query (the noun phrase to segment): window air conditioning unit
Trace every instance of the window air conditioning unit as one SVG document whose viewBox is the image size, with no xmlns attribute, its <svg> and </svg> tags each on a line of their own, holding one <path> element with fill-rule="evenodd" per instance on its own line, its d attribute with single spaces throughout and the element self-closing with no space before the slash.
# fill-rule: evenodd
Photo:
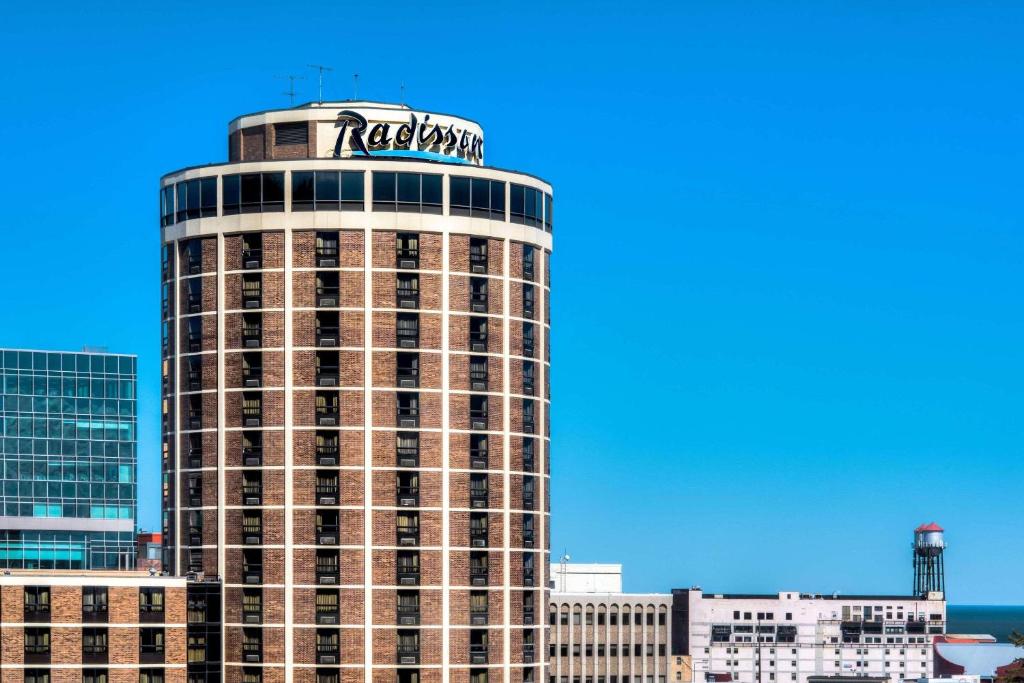
<svg viewBox="0 0 1024 683">
<path fill-rule="evenodd" d="M 415 339 L 403 337 L 399 341 L 399 348 L 416 348 L 416 341 Z"/>
<path fill-rule="evenodd" d="M 245 260 L 244 265 L 245 269 L 259 269 L 260 265 L 259 259 L 251 258 Z"/>
<path fill-rule="evenodd" d="M 414 655 L 403 655 L 399 657 L 399 664 L 416 664 L 418 658 Z"/>
<path fill-rule="evenodd" d="M 338 307 L 337 297 L 333 296 L 322 296 L 318 298 L 318 306 L 325 307 Z"/>
<path fill-rule="evenodd" d="M 412 309 L 416 308 L 416 303 L 414 299 L 408 298 L 401 298 L 399 301 L 399 308 L 408 308 Z"/>
<path fill-rule="evenodd" d="M 324 347 L 333 347 L 338 345 L 336 336 L 321 336 L 319 342 L 319 346 Z"/>
<path fill-rule="evenodd" d="M 317 267 L 323 267 L 332 268 L 337 267 L 337 259 L 333 257 L 326 257 L 322 256 L 317 258 Z"/>
<path fill-rule="evenodd" d="M 418 418 L 414 417 L 400 417 L 399 420 L 399 427 L 410 427 L 412 428 L 417 427 Z"/>
<path fill-rule="evenodd" d="M 327 376 L 329 377 L 321 377 L 317 378 L 317 386 L 337 386 L 338 381 L 336 377 Z"/>
<path fill-rule="evenodd" d="M 261 657 L 257 654 L 245 654 L 244 661 L 248 663 L 259 663 Z"/>
<path fill-rule="evenodd" d="M 245 348 L 258 348 L 260 345 L 260 340 L 257 338 L 247 338 L 244 343 Z"/>
<path fill-rule="evenodd" d="M 416 380 L 412 378 L 404 377 L 406 378 L 400 378 L 398 382 L 399 388 L 415 388 L 417 385 Z"/>
<path fill-rule="evenodd" d="M 416 580 L 415 576 L 409 575 L 403 575 L 399 577 L 399 585 L 416 585 Z"/>
<path fill-rule="evenodd" d="M 471 547 L 487 547 L 487 538 L 478 538 L 471 539 Z"/>
<path fill-rule="evenodd" d="M 258 417 L 246 417 L 244 421 L 244 425 L 248 427 L 256 427 L 260 426 L 261 419 Z"/>
<path fill-rule="evenodd" d="M 252 377 L 244 379 L 244 387 L 261 387 L 261 379 L 256 377 Z"/>
<path fill-rule="evenodd" d="M 416 269 L 417 265 L 416 259 L 408 258 L 400 258 L 398 261 L 398 267 L 403 268 Z"/>
<path fill-rule="evenodd" d="M 417 497 L 410 495 L 401 495 L 398 499 L 399 506 L 404 507 L 415 507 L 417 503 Z"/>
<path fill-rule="evenodd" d="M 334 655 L 321 655 L 319 658 L 319 663 L 324 664 L 337 664 L 337 657 Z"/>
<path fill-rule="evenodd" d="M 244 623 L 253 624 L 257 624 L 261 623 L 261 615 L 257 613 L 246 613 L 244 619 Z"/>
<path fill-rule="evenodd" d="M 332 575 L 322 575 L 318 577 L 318 583 L 322 585 L 333 584 L 337 584 L 337 578 Z"/>
<path fill-rule="evenodd" d="M 337 420 L 333 417 L 320 417 L 319 424 L 323 426 L 336 426 Z"/>
<path fill-rule="evenodd" d="M 399 538 L 399 545 L 406 546 L 411 546 L 416 545 L 416 540 L 414 536 L 408 535 L 401 535 Z"/>
<path fill-rule="evenodd" d="M 253 309 L 260 308 L 260 303 L 261 303 L 259 299 L 247 299 L 244 303 L 244 308 Z"/>
<path fill-rule="evenodd" d="M 487 343 L 483 342 L 476 341 L 471 343 L 471 351 L 478 352 L 486 352 L 486 344 Z"/>
<path fill-rule="evenodd" d="M 410 615 L 399 616 L 399 625 L 416 625 L 418 622 L 418 617 Z"/>
<path fill-rule="evenodd" d="M 474 263 L 471 267 L 471 272 L 475 274 L 486 274 L 486 265 L 479 263 Z"/>
</svg>

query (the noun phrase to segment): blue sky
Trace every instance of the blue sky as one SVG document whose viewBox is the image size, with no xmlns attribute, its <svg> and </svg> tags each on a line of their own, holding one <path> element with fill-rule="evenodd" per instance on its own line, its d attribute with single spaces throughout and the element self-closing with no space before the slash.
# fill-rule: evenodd
<svg viewBox="0 0 1024 683">
<path fill-rule="evenodd" d="M 468 115 L 484 125 L 489 163 L 537 173 L 555 183 L 553 557 L 567 549 L 575 560 L 623 562 L 631 591 L 694 585 L 721 591 L 900 591 L 910 589 L 910 532 L 919 522 L 937 520 L 948 529 L 947 581 L 953 602 L 1024 603 L 1020 483 L 1024 477 L 1021 193 L 1024 7 L 1016 3 L 670 2 L 528 4 L 424 3 L 357 6 L 311 2 L 300 5 L 180 2 L 170 5 L 19 4 L 7 11 L 0 35 L 3 64 L 0 247 L 0 345 L 75 349 L 86 343 L 140 355 L 142 522 L 158 525 L 158 177 L 168 170 L 225 158 L 227 121 L 241 113 L 287 104 L 285 74 L 300 73 L 299 98 L 315 99 L 314 62 L 335 66 L 326 83 L 327 97 L 350 97 L 354 71 L 363 97 L 395 100 L 403 80 L 412 106 Z"/>
</svg>

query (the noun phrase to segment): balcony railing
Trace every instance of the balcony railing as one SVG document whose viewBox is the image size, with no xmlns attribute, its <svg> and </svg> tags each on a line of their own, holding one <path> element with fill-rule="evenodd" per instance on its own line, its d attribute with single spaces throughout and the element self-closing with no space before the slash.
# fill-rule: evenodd
<svg viewBox="0 0 1024 683">
<path fill-rule="evenodd" d="M 489 578 L 488 566 L 471 565 L 470 570 L 470 581 L 472 586 L 487 586 Z"/>
<path fill-rule="evenodd" d="M 335 347 L 339 345 L 339 326 L 319 325 L 316 330 L 316 344 L 320 347 Z"/>
<path fill-rule="evenodd" d="M 419 487 L 410 485 L 399 485 L 397 489 L 396 504 L 401 507 L 415 507 L 419 505 Z"/>
<path fill-rule="evenodd" d="M 399 308 L 419 308 L 419 292 L 418 288 L 401 287 L 397 287 L 396 291 L 397 303 Z"/>
<path fill-rule="evenodd" d="M 263 380 L 263 368 L 261 367 L 250 366 L 249 368 L 243 370 L 243 385 L 246 387 L 261 387 Z"/>
<path fill-rule="evenodd" d="M 262 446 L 255 445 L 253 446 L 242 446 L 242 452 L 243 466 L 262 466 L 262 455 L 263 451 Z"/>
<path fill-rule="evenodd" d="M 397 580 L 399 585 L 407 586 L 412 585 L 419 585 L 420 581 L 420 570 L 418 566 L 407 566 L 399 565 L 397 568 Z"/>
<path fill-rule="evenodd" d="M 420 660 L 420 649 L 418 645 L 397 645 L 397 651 L 398 663 L 403 665 L 412 664 L 418 664 Z"/>
<path fill-rule="evenodd" d="M 255 483 L 253 484 L 243 484 L 242 493 L 243 503 L 246 505 L 262 505 L 262 488 L 261 484 Z"/>
<path fill-rule="evenodd" d="M 339 382 L 339 366 L 322 365 L 317 368 L 316 373 L 316 385 L 321 387 L 330 386 L 337 386 Z"/>
<path fill-rule="evenodd" d="M 417 348 L 419 345 L 419 331 L 418 327 L 398 327 L 396 330 L 396 340 L 398 348 Z"/>
<path fill-rule="evenodd" d="M 405 626 L 410 625 L 418 625 L 420 622 L 420 609 L 419 605 L 399 605 L 397 608 L 398 623 Z"/>
<path fill-rule="evenodd" d="M 315 491 L 317 505 L 337 505 L 338 501 L 339 489 L 337 483 L 331 484 L 316 484 Z"/>
<path fill-rule="evenodd" d="M 316 307 L 337 307 L 339 304 L 339 286 L 321 285 L 316 287 Z"/>
<path fill-rule="evenodd" d="M 488 543 L 488 532 L 486 527 L 471 527 L 469 531 L 470 545 L 474 547 L 487 547 Z"/>
<path fill-rule="evenodd" d="M 470 251 L 470 259 L 471 273 L 483 274 L 487 272 L 488 260 L 486 252 L 474 251 Z"/>
<path fill-rule="evenodd" d="M 337 625 L 339 622 L 339 611 L 336 605 L 329 608 L 324 608 L 318 607 L 315 616 L 316 625 Z"/>
<path fill-rule="evenodd" d="M 248 269 L 258 269 L 262 267 L 263 252 L 261 248 L 247 248 L 242 250 L 242 258 L 243 268 Z"/>
<path fill-rule="evenodd" d="M 397 427 L 419 427 L 419 406 L 399 405 L 397 411 Z"/>
<path fill-rule="evenodd" d="M 248 584 L 259 584 L 263 582 L 263 569 L 262 564 L 251 563 L 253 564 L 243 564 L 242 575 L 243 583 Z"/>
<path fill-rule="evenodd" d="M 242 646 L 243 661 L 247 663 L 260 663 L 262 660 L 262 651 L 261 642 L 243 641 Z"/>
<path fill-rule="evenodd" d="M 337 545 L 339 536 L 339 524 L 324 524 L 322 525 L 317 525 L 316 532 L 317 543 L 320 545 Z"/>
<path fill-rule="evenodd" d="M 487 429 L 488 413 L 487 408 L 470 408 L 470 417 L 471 429 Z"/>
<path fill-rule="evenodd" d="M 419 267 L 419 252 L 418 248 L 414 249 L 410 248 L 398 248 L 396 251 L 396 262 L 398 268 L 409 269 L 415 269 Z"/>
<path fill-rule="evenodd" d="M 323 466 L 334 466 L 338 464 L 339 456 L 339 447 L 337 443 L 329 443 L 327 444 L 318 444 L 316 447 L 316 452 L 317 464 Z"/>
<path fill-rule="evenodd" d="M 242 335 L 242 343 L 245 348 L 259 348 L 262 344 L 262 328 L 258 326 L 256 327 L 249 327 L 243 328 Z"/>
<path fill-rule="evenodd" d="M 339 409 L 335 406 L 316 406 L 316 424 L 320 426 L 337 426 L 339 419 Z"/>
<path fill-rule="evenodd" d="M 262 307 L 262 295 L 260 290 L 251 290 L 247 291 L 243 291 L 242 298 L 243 304 L 243 308 L 248 309 L 257 309 Z"/>
<path fill-rule="evenodd" d="M 397 462 L 399 467 L 419 467 L 419 449 L 416 447 L 407 447 L 397 446 Z"/>
<path fill-rule="evenodd" d="M 317 644 L 316 646 L 317 664 L 337 664 L 339 657 L 339 648 L 337 644 Z"/>
<path fill-rule="evenodd" d="M 470 508 L 486 508 L 488 504 L 488 490 L 485 488 L 471 488 L 469 494 Z"/>
<path fill-rule="evenodd" d="M 408 525 L 406 526 L 400 526 L 396 527 L 397 544 L 400 546 L 414 546 L 419 544 L 419 529 L 418 525 Z"/>
</svg>

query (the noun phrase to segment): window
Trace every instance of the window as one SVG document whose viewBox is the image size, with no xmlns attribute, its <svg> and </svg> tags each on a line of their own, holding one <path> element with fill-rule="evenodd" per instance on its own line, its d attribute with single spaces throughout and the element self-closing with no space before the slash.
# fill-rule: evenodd
<svg viewBox="0 0 1024 683">
<path fill-rule="evenodd" d="M 164 628 L 139 628 L 140 658 L 140 662 L 147 663 L 162 662 L 164 657 Z"/>
<path fill-rule="evenodd" d="M 419 440 L 418 433 L 414 432 L 398 432 L 396 438 L 396 445 L 398 466 L 403 467 L 414 467 L 418 466 L 419 449 Z"/>
<path fill-rule="evenodd" d="M 522 441 L 522 446 L 523 468 L 526 471 L 535 471 L 536 467 L 535 458 L 535 440 L 525 436 Z"/>
<path fill-rule="evenodd" d="M 49 628 L 33 628 L 24 628 L 24 651 L 26 659 L 26 663 L 34 663 L 40 661 L 40 657 L 49 657 L 50 649 L 50 632 Z"/>
<path fill-rule="evenodd" d="M 535 324 L 531 322 L 524 322 L 523 323 L 522 337 L 523 355 L 529 357 L 534 357 L 536 351 L 535 344 Z"/>
<path fill-rule="evenodd" d="M 511 222 L 529 225 L 540 228 L 544 228 L 544 193 L 531 187 L 511 183 L 510 190 L 510 218 Z"/>
<path fill-rule="evenodd" d="M 419 280 L 417 275 L 413 274 L 399 273 L 396 277 L 396 287 L 397 305 L 401 308 L 418 308 L 419 304 Z"/>
<path fill-rule="evenodd" d="M 398 211 L 442 214 L 442 176 L 430 174 L 383 172 L 372 172 L 373 196 L 373 210 L 378 211 Z"/>
<path fill-rule="evenodd" d="M 243 213 L 278 212 L 284 210 L 284 172 L 269 172 L 231 175 L 223 176 L 223 215 Z"/>
<path fill-rule="evenodd" d="M 139 603 L 140 617 L 144 619 L 148 615 L 156 615 L 162 621 L 164 610 L 164 589 L 160 587 L 143 587 L 139 589 Z"/>
<path fill-rule="evenodd" d="M 471 390 L 478 391 L 486 391 L 488 383 L 488 360 L 486 356 L 470 356 L 469 363 L 469 377 Z"/>
<path fill-rule="evenodd" d="M 470 434 L 470 466 L 474 469 L 486 469 L 488 465 L 488 440 L 486 434 Z"/>
<path fill-rule="evenodd" d="M 262 619 L 262 589 L 244 588 L 243 593 L 242 607 L 243 621 L 246 623 L 261 623 Z"/>
<path fill-rule="evenodd" d="M 419 340 L 419 315 L 415 313 L 398 313 L 396 320 L 396 340 L 398 348 L 417 348 Z"/>
<path fill-rule="evenodd" d="M 470 299 L 471 309 L 473 312 L 484 313 L 488 311 L 488 283 L 487 278 L 481 277 L 470 277 Z"/>
<path fill-rule="evenodd" d="M 164 673 L 162 669 L 139 669 L 139 683 L 164 683 Z"/>
<path fill-rule="evenodd" d="M 487 318 L 482 316 L 474 316 L 470 318 L 469 327 L 469 337 L 470 351 L 477 352 L 486 352 L 488 344 L 488 331 Z"/>
<path fill-rule="evenodd" d="M 523 272 L 523 279 L 528 280 L 535 280 L 535 256 L 536 250 L 532 245 L 524 244 L 522 246 Z"/>
<path fill-rule="evenodd" d="M 82 683 L 108 683 L 108 672 L 104 669 L 83 669 L 82 674 Z"/>
<path fill-rule="evenodd" d="M 490 218 L 496 220 L 505 220 L 505 183 L 501 181 L 495 181 L 479 178 L 472 178 L 460 176 L 453 176 L 449 178 L 450 201 L 450 214 L 457 215 Z"/>
<path fill-rule="evenodd" d="M 364 173 L 360 171 L 294 171 L 292 175 L 292 211 L 326 210 L 359 211 L 364 210 Z"/>
<path fill-rule="evenodd" d="M 84 628 L 82 631 L 82 652 L 84 656 L 94 655 L 106 655 L 108 647 L 108 633 L 106 628 Z"/>
<path fill-rule="evenodd" d="M 527 318 L 534 318 L 535 316 L 536 291 L 534 285 L 525 285 L 522 292 L 523 298 L 522 302 L 523 312 L 523 316 Z"/>
<path fill-rule="evenodd" d="M 177 183 L 174 187 L 177 199 L 175 216 L 176 222 L 203 217 L 215 217 L 217 213 L 216 195 L 217 191 L 217 177 L 212 177 L 195 179 Z"/>
<path fill-rule="evenodd" d="M 333 624 L 337 624 L 339 619 L 339 595 L 337 590 L 329 590 L 321 589 L 316 591 L 315 606 L 316 623 L 326 625 Z"/>
<path fill-rule="evenodd" d="M 49 587 L 26 587 L 24 590 L 24 617 L 26 622 L 37 621 L 49 621 L 50 607 L 50 591 Z"/>
<path fill-rule="evenodd" d="M 479 395 L 475 394 L 470 396 L 470 427 L 473 429 L 486 429 L 488 425 L 488 397 L 485 395 Z"/>
<path fill-rule="evenodd" d="M 418 234 L 412 233 L 399 233 L 396 238 L 396 266 L 399 268 L 407 268 L 414 269 L 419 267 L 419 238 Z"/>
<path fill-rule="evenodd" d="M 91 587 L 87 586 L 83 587 L 82 600 L 83 621 L 106 615 L 108 610 L 108 592 L 106 587 Z"/>
<path fill-rule="evenodd" d="M 160 205 L 161 227 L 165 227 L 176 222 L 175 211 L 175 185 L 168 185 L 161 189 L 159 199 Z"/>
<path fill-rule="evenodd" d="M 25 669 L 23 674 L 24 678 L 24 683 L 50 683 L 50 675 L 48 670 L 40 669 Z"/>
</svg>

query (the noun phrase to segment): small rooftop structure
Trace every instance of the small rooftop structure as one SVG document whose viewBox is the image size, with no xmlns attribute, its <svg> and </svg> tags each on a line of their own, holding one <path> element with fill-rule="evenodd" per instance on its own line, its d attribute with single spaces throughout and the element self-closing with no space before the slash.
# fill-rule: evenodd
<svg viewBox="0 0 1024 683">
<path fill-rule="evenodd" d="M 551 589 L 556 592 L 565 593 L 622 593 L 622 564 L 571 563 L 551 564 L 550 573 L 552 580 Z"/>
</svg>

